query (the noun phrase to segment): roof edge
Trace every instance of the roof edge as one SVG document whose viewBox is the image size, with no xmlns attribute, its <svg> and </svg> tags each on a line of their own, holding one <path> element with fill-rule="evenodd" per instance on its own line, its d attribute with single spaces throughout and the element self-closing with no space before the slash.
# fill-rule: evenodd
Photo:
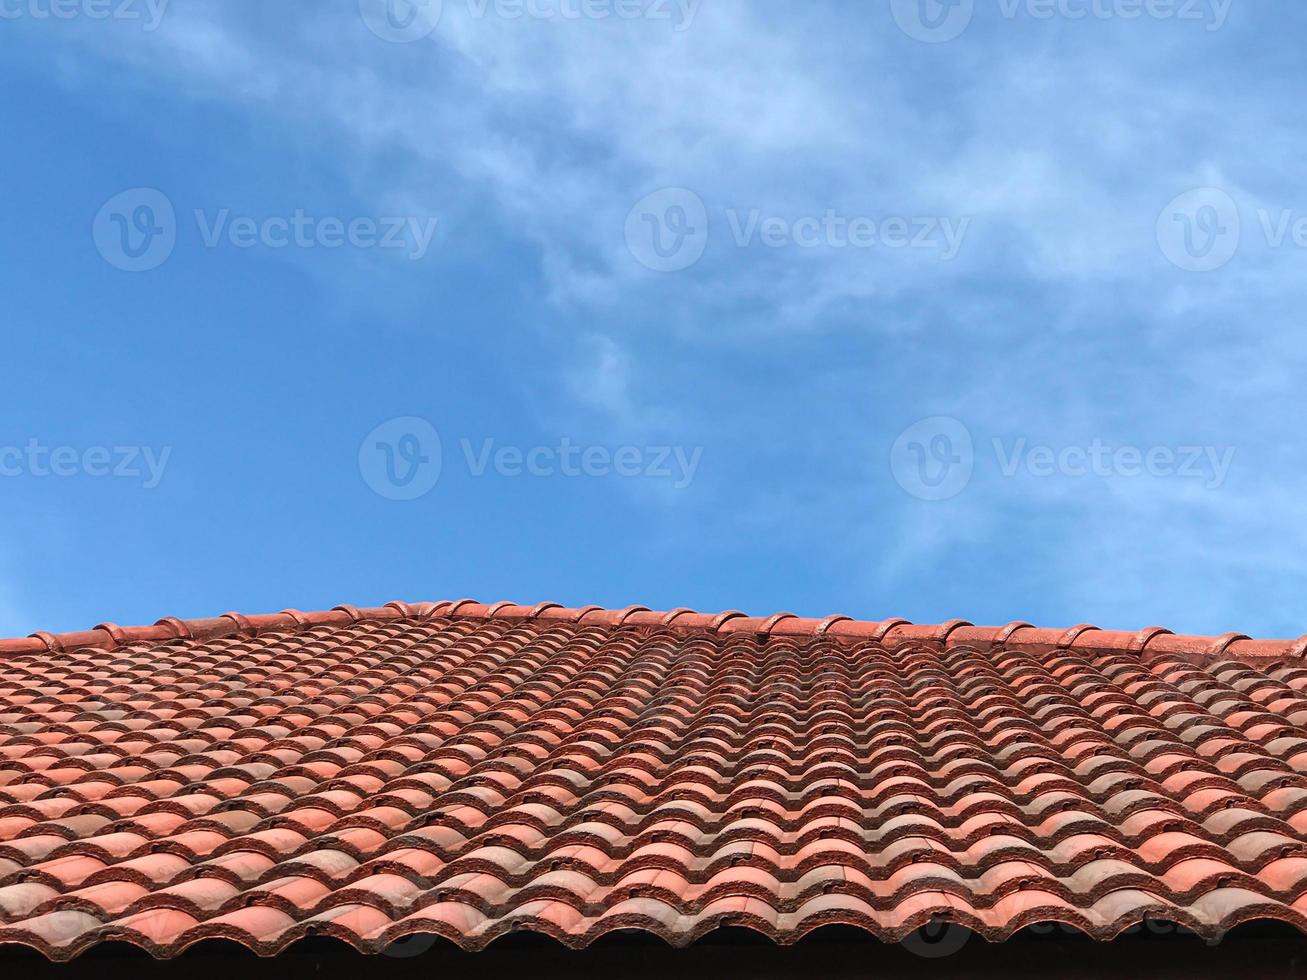
<svg viewBox="0 0 1307 980">
<path fill-rule="evenodd" d="M 152 625 L 127 627 L 105 622 L 88 630 L 54 634 L 40 631 L 25 638 L 0 640 L 0 656 L 62 652 L 85 648 L 113 649 L 137 643 L 242 636 L 323 626 L 343 626 L 362 621 L 425 620 L 437 619 L 565 622 L 579 625 L 660 627 L 678 631 L 727 636 L 825 638 L 849 642 L 874 641 L 890 647 L 915 642 L 945 649 L 960 646 L 987 649 L 1001 646 L 1026 652 L 1078 651 L 1164 654 L 1205 661 L 1223 658 L 1259 661 L 1307 658 L 1307 635 L 1295 640 L 1259 640 L 1234 632 L 1217 637 L 1175 634 L 1163 627 L 1149 627 L 1136 632 L 1103 630 L 1085 623 L 1066 629 L 1041 628 L 1021 621 L 998 627 L 976 626 L 960 619 L 940 624 L 914 624 L 898 617 L 874 622 L 838 615 L 817 619 L 782 613 L 754 618 L 742 612 L 701 613 L 684 607 L 662 612 L 635 605 L 618 610 L 595 606 L 572 608 L 549 602 L 532 605 L 503 602 L 488 604 L 466 599 L 454 601 L 406 603 L 396 601 L 377 607 L 337 606 L 330 610 L 304 613 L 290 608 L 277 613 L 248 616 L 234 612 L 211 618 L 185 619 L 166 617 Z"/>
</svg>

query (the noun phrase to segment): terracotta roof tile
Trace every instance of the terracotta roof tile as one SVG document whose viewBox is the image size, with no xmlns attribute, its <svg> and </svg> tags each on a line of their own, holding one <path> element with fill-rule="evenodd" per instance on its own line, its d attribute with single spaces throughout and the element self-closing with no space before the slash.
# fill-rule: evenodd
<svg viewBox="0 0 1307 980">
<path fill-rule="evenodd" d="M 826 923 L 855 925 L 891 942 L 930 922 L 954 921 L 997 941 L 1035 923 L 1059 921 L 1106 940 L 1148 917 L 1170 919 L 1209 937 L 1253 918 L 1307 925 L 1307 642 L 1178 636 L 1157 627 L 1131 634 L 1078 626 L 1068 630 L 797 617 L 460 602 L 159 622 L 0 642 L 0 942 L 25 944 L 61 961 L 104 941 L 123 940 L 166 958 L 208 937 L 233 940 L 268 955 L 312 934 L 375 952 L 411 934 L 439 935 L 472 950 L 520 928 L 582 946 L 615 929 L 644 929 L 679 946 L 724 925 L 745 926 L 787 943 Z"/>
</svg>

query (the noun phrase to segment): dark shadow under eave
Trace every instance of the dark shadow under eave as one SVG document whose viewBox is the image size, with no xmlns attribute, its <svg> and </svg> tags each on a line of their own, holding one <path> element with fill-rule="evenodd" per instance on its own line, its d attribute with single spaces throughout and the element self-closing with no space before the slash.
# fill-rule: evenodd
<svg viewBox="0 0 1307 980">
<path fill-rule="evenodd" d="M 1218 942 L 1206 941 L 1164 922 L 1104 944 L 1056 925 L 1032 927 L 999 944 L 957 931 L 942 935 L 919 932 L 900 944 L 883 944 L 859 929 L 835 926 L 819 929 L 793 946 L 778 946 L 748 928 L 723 928 L 685 949 L 674 949 L 650 934 L 636 931 L 610 935 L 581 951 L 570 950 L 546 936 L 522 932 L 501 939 L 480 953 L 465 953 L 444 940 L 416 941 L 394 949 L 394 955 L 366 956 L 332 939 L 305 939 L 274 958 L 260 958 L 232 942 L 206 940 L 169 962 L 155 960 L 139 949 L 119 942 L 100 945 L 68 964 L 53 964 L 35 951 L 13 946 L 0 948 L 0 960 L 14 976 L 96 980 L 117 973 L 138 979 L 173 978 L 189 980 L 258 980 L 299 976 L 369 978 L 480 978 L 511 975 L 528 980 L 622 976 L 624 980 L 748 977 L 754 980 L 773 978 L 908 978 L 919 980 L 923 973 L 951 977 L 1003 977 L 1039 971 L 1060 977 L 1099 977 L 1146 972 L 1150 980 L 1204 976 L 1307 977 L 1307 938 L 1289 926 L 1259 921 L 1237 928 Z"/>
</svg>

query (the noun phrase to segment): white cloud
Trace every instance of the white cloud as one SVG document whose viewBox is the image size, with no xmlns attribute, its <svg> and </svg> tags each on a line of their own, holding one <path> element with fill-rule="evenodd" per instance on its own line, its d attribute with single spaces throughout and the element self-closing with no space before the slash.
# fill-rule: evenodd
<svg viewBox="0 0 1307 980">
<path fill-rule="evenodd" d="M 203 97 L 245 103 L 285 125 L 335 129 L 343 155 L 366 158 L 398 150 L 408 159 L 402 171 L 359 192 L 403 201 L 424 212 L 449 209 L 456 191 L 488 197 L 506 227 L 541 250 L 547 290 L 557 303 L 615 309 L 637 294 L 663 296 L 672 307 L 721 315 L 743 304 L 765 304 L 778 328 L 847 321 L 847 303 L 917 302 L 920 290 L 966 290 L 965 278 L 1002 270 L 1067 288 L 1153 281 L 1168 274 L 1153 240 L 1151 223 L 1178 190 L 1247 169 L 1239 139 L 1253 141 L 1270 119 L 1244 111 L 1240 90 L 1192 94 L 1203 74 L 1179 23 L 1148 24 L 1097 34 L 1086 24 L 1065 48 L 1022 44 L 1049 36 L 1036 22 L 997 24 L 993 39 L 981 35 L 940 46 L 919 46 L 897 33 L 884 10 L 869 9 L 853 24 L 823 4 L 777 13 L 736 0 L 705 4 L 684 32 L 663 21 L 542 21 L 471 15 L 470 4 L 448 3 L 434 36 L 412 45 L 384 44 L 368 31 L 350 3 L 287 16 L 280 33 L 234 6 L 177 8 L 157 34 L 121 34 L 117 47 L 97 46 L 148 75 Z M 954 264 L 914 249 L 739 249 L 728 240 L 727 207 L 790 218 L 807 215 L 973 217 L 972 233 Z M 627 210 L 645 193 L 663 186 L 689 186 L 707 202 L 714 237 L 702 265 L 678 280 L 649 274 L 626 253 L 621 234 Z M 1250 269 L 1195 287 L 1233 293 Z M 1183 314 L 1184 297 L 1173 293 L 1160 308 Z"/>
<path fill-rule="evenodd" d="M 543 287 L 556 309 L 587 311 L 590 325 L 574 343 L 566 389 L 581 408 L 606 414 L 620 430 L 673 424 L 687 406 L 670 412 L 634 370 L 635 330 L 716 343 L 822 330 L 926 334 L 919 362 L 899 390 L 905 423 L 937 410 L 938 388 L 919 381 L 948 379 L 948 401 L 979 432 L 1132 432 L 1140 442 L 1235 438 L 1252 474 L 1281 439 L 1307 347 L 1298 325 L 1307 255 L 1249 244 L 1224 271 L 1192 276 L 1169 266 L 1153 238 L 1156 216 L 1175 194 L 1203 183 L 1226 187 L 1247 208 L 1292 207 L 1306 139 L 1281 119 L 1293 95 L 1251 90 L 1249 80 L 1213 68 L 1213 52 L 1239 25 L 1209 37 L 1180 24 L 983 24 L 952 45 L 919 45 L 898 34 L 883 9 L 856 14 L 820 3 L 778 10 L 737 0 L 713 0 L 682 33 L 658 22 L 548 23 L 471 17 L 454 2 L 430 41 L 396 46 L 372 38 L 347 2 L 288 15 L 284 32 L 271 31 L 233 5 L 177 8 L 160 32 L 94 50 L 195 98 L 238 103 L 282 125 L 333 132 L 363 195 L 460 218 L 488 205 L 503 229 L 538 250 Z M 1174 562 L 1216 561 L 1292 571 L 1307 537 L 1296 497 L 1280 482 L 1247 477 L 1204 497 L 1170 485 L 1137 484 L 1100 494 L 1066 482 L 1048 489 L 977 484 L 959 519 L 905 519 L 875 556 L 888 575 L 944 555 L 1026 507 L 1052 515 L 1035 550 L 1055 588 L 1119 593 L 1122 578 L 1151 586 L 1139 602 L 1181 603 L 1191 586 Z M 722 213 L 728 206 L 791 218 L 814 214 L 971 216 L 970 237 L 953 263 L 915 251 L 733 247 Z M 689 186 L 706 201 L 714 234 L 702 262 L 682 275 L 654 275 L 631 260 L 621 235 L 628 208 L 653 188 Z M 740 519 L 788 521 L 803 502 L 761 491 Z M 819 434 L 810 449 L 849 443 L 844 431 Z M 855 501 L 866 485 L 849 485 L 836 497 Z M 370 165 L 382 156 L 391 163 L 383 181 Z M 999 334 L 1002 348 L 965 342 Z M 733 435 L 730 420 L 713 421 L 722 439 Z M 1092 356 L 1093 372 L 1065 355 Z M 592 322 L 606 317 L 612 328 L 598 336 Z M 1080 524 L 1113 532 L 1085 537 Z"/>
</svg>

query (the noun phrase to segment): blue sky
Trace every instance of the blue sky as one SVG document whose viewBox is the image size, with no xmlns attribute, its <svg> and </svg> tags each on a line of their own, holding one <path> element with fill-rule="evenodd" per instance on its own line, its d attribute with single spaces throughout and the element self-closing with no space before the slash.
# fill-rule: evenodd
<svg viewBox="0 0 1307 980">
<path fill-rule="evenodd" d="M 7 208 L 1 227 L 7 366 L 0 444 L 0 633 L 196 615 L 459 597 L 941 619 L 1292 635 L 1304 632 L 1303 302 L 1307 249 L 1301 5 L 1233 0 L 904 0 L 867 3 L 608 0 L 450 0 L 420 8 L 378 0 L 280 4 L 186 0 L 5 0 L 0 6 L 0 106 Z"/>
</svg>

